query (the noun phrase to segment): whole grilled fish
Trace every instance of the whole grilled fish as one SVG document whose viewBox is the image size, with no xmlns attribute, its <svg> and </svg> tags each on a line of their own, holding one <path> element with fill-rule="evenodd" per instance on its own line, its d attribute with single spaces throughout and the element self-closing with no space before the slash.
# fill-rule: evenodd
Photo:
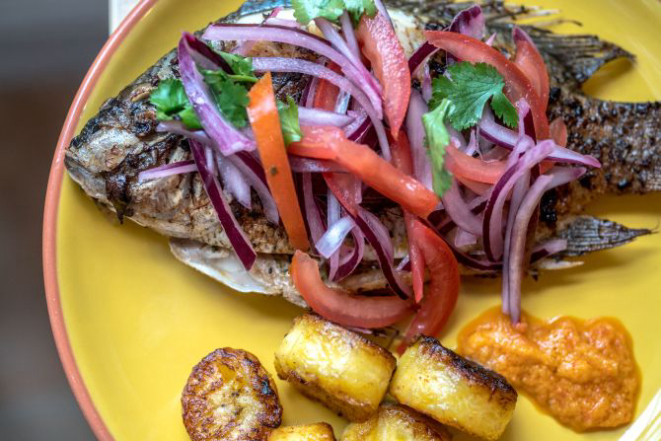
<svg viewBox="0 0 661 441">
<path fill-rule="evenodd" d="M 186 174 L 142 182 L 137 179 L 141 171 L 172 162 L 191 159 L 187 141 L 179 135 L 156 132 L 157 121 L 155 109 L 149 102 L 149 94 L 162 80 L 179 76 L 176 54 L 173 50 L 158 61 L 117 96 L 108 100 L 72 141 L 65 154 L 65 165 L 71 177 L 97 202 L 113 211 L 121 219 L 128 218 L 171 238 L 171 249 L 178 259 L 238 290 L 282 295 L 292 302 L 305 305 L 287 275 L 292 251 L 283 227 L 269 222 L 263 214 L 259 200 L 255 195 L 252 210 L 246 209 L 225 194 L 238 221 L 251 241 L 259 257 L 250 273 L 245 271 L 234 254 L 197 174 Z M 651 231 L 644 229 L 631 229 L 609 221 L 579 214 L 589 201 L 603 194 L 644 193 L 661 189 L 661 157 L 657 141 L 661 136 L 659 103 L 616 103 L 590 98 L 581 93 L 580 87 L 602 64 L 619 57 L 634 58 L 631 54 L 611 43 L 604 42 L 591 35 L 561 36 L 533 27 L 525 27 L 546 59 L 551 78 L 549 116 L 562 116 L 570 133 L 568 148 L 599 158 L 604 167 L 591 171 L 577 182 L 548 193 L 542 202 L 540 224 L 536 236 L 538 242 L 557 237 L 568 239 L 568 247 L 560 257 L 575 256 L 624 244 Z M 459 10 L 473 5 L 440 0 L 423 2 L 400 0 L 387 0 L 386 4 L 393 13 L 398 34 L 408 38 L 409 54 L 422 36 L 420 30 L 446 27 Z M 501 1 L 482 4 L 489 31 L 498 32 L 497 47 L 505 52 L 513 50 L 509 29 L 517 18 L 536 13 L 528 8 L 505 6 Z M 351 291 L 373 290 L 386 287 L 372 250 L 367 249 L 363 262 L 356 272 L 341 282 L 342 287 Z M 389 229 L 394 240 L 397 258 L 406 253 L 406 239 L 401 210 L 397 207 L 382 207 L 374 211 Z M 238 11 L 218 21 L 227 22 L 256 18 L 278 6 L 290 7 L 286 0 L 249 0 Z M 282 99 L 289 95 L 298 100 L 309 79 L 301 74 L 275 74 L 273 78 L 277 96 Z M 253 56 L 279 55 L 315 60 L 315 54 L 291 46 L 265 42 L 253 46 Z M 567 266 L 556 260 L 540 264 L 543 268 Z"/>
</svg>

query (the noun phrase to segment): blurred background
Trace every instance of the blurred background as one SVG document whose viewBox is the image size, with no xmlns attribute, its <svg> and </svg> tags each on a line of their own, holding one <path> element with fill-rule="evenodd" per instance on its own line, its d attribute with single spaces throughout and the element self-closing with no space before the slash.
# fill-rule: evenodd
<svg viewBox="0 0 661 441">
<path fill-rule="evenodd" d="M 3 283 L 0 296 L 0 440 L 94 440 L 93 436 L 73 397 L 60 364 L 50 330 L 44 294 L 41 267 L 41 233 L 42 209 L 51 159 L 65 115 L 84 74 L 108 36 L 108 0 L 0 0 L 0 126 L 2 153 L 0 164 L 0 186 L 5 189 L 0 217 L 0 279 Z"/>
</svg>

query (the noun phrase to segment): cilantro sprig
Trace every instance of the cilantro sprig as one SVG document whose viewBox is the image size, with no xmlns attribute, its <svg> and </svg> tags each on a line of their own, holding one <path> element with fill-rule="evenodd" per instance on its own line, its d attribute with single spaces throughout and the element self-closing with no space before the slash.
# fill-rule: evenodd
<svg viewBox="0 0 661 441">
<path fill-rule="evenodd" d="M 245 85 L 257 82 L 252 65 L 252 59 L 233 54 L 220 52 L 220 54 L 230 66 L 234 72 L 230 74 L 220 70 L 215 71 L 207 70 L 202 71 L 205 82 L 209 87 L 216 105 L 224 118 L 238 128 L 246 127 L 247 117 L 246 107 L 249 103 L 248 90 Z M 183 85 L 179 79 L 168 79 L 161 82 L 150 96 L 150 101 L 156 108 L 158 120 L 179 120 L 192 130 L 198 130 L 202 128 L 201 124 L 185 92 Z"/>
<path fill-rule="evenodd" d="M 305 25 L 316 18 L 324 18 L 332 22 L 337 22 L 345 10 L 349 13 L 354 23 L 358 22 L 363 14 L 367 14 L 369 17 L 373 17 L 377 11 L 374 0 L 292 0 L 292 5 L 294 9 L 294 15 L 298 22 Z"/>
<path fill-rule="evenodd" d="M 160 82 L 159 86 L 151 93 L 150 98 L 151 103 L 156 107 L 157 114 L 157 118 L 162 121 L 177 119 L 186 125 L 189 129 L 198 130 L 202 128 L 200 123 L 185 92 L 183 85 L 179 79 L 168 79 Z"/>
<path fill-rule="evenodd" d="M 233 80 L 223 70 L 215 71 L 203 70 L 202 72 L 205 81 L 209 87 L 218 108 L 226 120 L 238 128 L 246 127 L 248 118 L 246 108 L 249 103 L 248 93 L 248 89 L 238 82 Z"/>
<path fill-rule="evenodd" d="M 277 102 L 280 123 L 285 143 L 288 147 L 292 142 L 296 142 L 302 140 L 302 133 L 299 118 L 298 106 L 294 99 L 290 96 L 287 96 L 287 104 L 279 100 Z"/>
<path fill-rule="evenodd" d="M 433 110 L 425 114 L 422 119 L 424 128 L 426 133 L 426 141 L 432 165 L 433 189 L 436 194 L 442 196 L 449 189 L 452 184 L 452 175 L 444 166 L 444 158 L 446 149 L 450 142 L 450 136 L 445 125 L 445 121 L 448 115 L 452 113 L 454 106 L 449 99 L 443 99 L 439 105 Z"/>
<path fill-rule="evenodd" d="M 504 79 L 493 66 L 485 63 L 472 64 L 467 62 L 460 62 L 447 67 L 450 78 L 440 77 L 433 80 L 433 95 L 429 108 L 435 108 L 445 99 L 449 100 L 453 105 L 447 116 L 453 127 L 458 130 L 463 130 L 471 127 L 478 123 L 482 116 L 484 107 L 490 99 L 490 106 L 496 114 L 508 127 L 517 128 L 518 120 L 516 109 L 503 93 Z"/>
</svg>

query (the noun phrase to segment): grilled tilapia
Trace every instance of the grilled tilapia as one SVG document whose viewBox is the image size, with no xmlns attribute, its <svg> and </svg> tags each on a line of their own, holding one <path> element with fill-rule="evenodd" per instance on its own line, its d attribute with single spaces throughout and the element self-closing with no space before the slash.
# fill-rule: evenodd
<svg viewBox="0 0 661 441">
<path fill-rule="evenodd" d="M 225 194 L 236 217 L 258 254 L 258 259 L 250 274 L 245 271 L 236 257 L 209 201 L 197 174 L 187 174 L 142 182 L 137 179 L 141 171 L 168 163 L 189 159 L 190 153 L 186 140 L 179 135 L 156 132 L 157 121 L 155 109 L 149 102 L 149 94 L 163 80 L 179 76 L 176 53 L 172 50 L 116 96 L 109 99 L 71 142 L 65 156 L 65 164 L 70 176 L 97 202 L 113 211 L 121 220 L 126 218 L 171 238 L 171 249 L 179 260 L 238 290 L 285 296 L 290 302 L 305 305 L 287 275 L 292 249 L 282 226 L 269 222 L 263 214 L 259 199 L 254 195 L 252 209 L 248 210 Z M 630 228 L 608 221 L 580 214 L 589 201 L 603 194 L 644 193 L 661 189 L 661 157 L 657 141 L 661 136 L 659 103 L 613 103 L 588 97 L 581 93 L 580 86 L 604 63 L 619 57 L 634 58 L 631 54 L 611 43 L 586 35 L 566 36 L 556 35 L 546 30 L 528 26 L 527 30 L 543 54 L 551 75 L 550 117 L 563 116 L 569 132 L 569 148 L 598 158 L 604 167 L 591 171 L 577 182 L 550 192 L 544 197 L 536 240 L 540 242 L 554 238 L 567 238 L 569 247 L 558 257 L 575 256 L 623 245 L 651 230 Z M 393 16 L 397 30 L 409 55 L 421 43 L 421 29 L 445 28 L 460 9 L 473 5 L 440 0 L 424 1 L 389 0 L 385 2 Z M 489 31 L 498 32 L 497 47 L 504 52 L 513 51 L 509 29 L 517 18 L 537 13 L 524 7 L 513 8 L 500 2 L 482 4 Z M 367 250 L 359 270 L 341 282 L 341 286 L 353 292 L 383 288 L 386 284 L 371 250 Z M 389 229 L 394 240 L 396 258 L 404 257 L 407 246 L 402 214 L 398 207 L 386 206 L 373 210 Z M 218 21 L 225 22 L 256 22 L 277 6 L 290 7 L 286 0 L 249 0 L 238 11 Z M 282 99 L 289 95 L 298 100 L 309 79 L 301 74 L 273 74 L 276 96 Z M 263 42 L 252 47 L 252 56 L 278 55 L 315 60 L 315 55 L 308 51 L 287 45 Z M 568 264 L 555 265 L 554 261 L 541 261 L 541 268 L 564 267 Z"/>
</svg>

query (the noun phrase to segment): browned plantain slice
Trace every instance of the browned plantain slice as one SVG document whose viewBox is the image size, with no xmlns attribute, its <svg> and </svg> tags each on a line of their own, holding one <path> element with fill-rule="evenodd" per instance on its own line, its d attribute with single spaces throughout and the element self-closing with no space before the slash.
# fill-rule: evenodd
<svg viewBox="0 0 661 441">
<path fill-rule="evenodd" d="M 220 348 L 208 355 L 194 367 L 182 394 L 182 412 L 184 424 L 191 439 L 195 441 L 209 440 L 238 441 L 250 441 L 265 440 L 271 430 L 278 427 L 281 423 L 282 410 L 274 381 L 255 356 L 244 350 L 228 348 Z"/>
</svg>

